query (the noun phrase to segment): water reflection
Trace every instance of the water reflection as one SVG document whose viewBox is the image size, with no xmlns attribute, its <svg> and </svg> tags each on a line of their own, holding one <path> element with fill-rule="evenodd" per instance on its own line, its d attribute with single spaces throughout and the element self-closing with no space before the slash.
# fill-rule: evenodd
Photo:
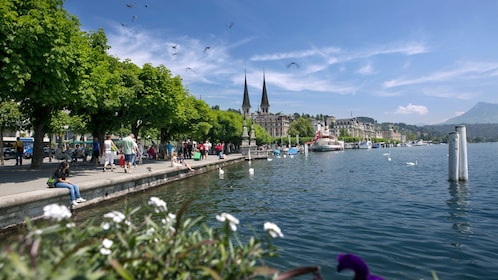
<svg viewBox="0 0 498 280">
<path fill-rule="evenodd" d="M 451 227 L 459 233 L 467 236 L 473 234 L 473 233 L 469 219 L 468 211 L 469 205 L 468 197 L 469 195 L 468 182 L 449 182 L 449 193 L 451 198 L 446 201 L 449 208 L 449 221 L 454 225 Z"/>
</svg>

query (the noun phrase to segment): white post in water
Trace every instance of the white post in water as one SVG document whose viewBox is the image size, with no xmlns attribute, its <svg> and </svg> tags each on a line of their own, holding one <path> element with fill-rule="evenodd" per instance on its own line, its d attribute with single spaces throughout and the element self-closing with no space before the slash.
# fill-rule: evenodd
<svg viewBox="0 0 498 280">
<path fill-rule="evenodd" d="M 466 129 L 465 125 L 460 125 L 455 127 L 455 129 L 459 136 L 459 180 L 462 181 L 467 181 L 468 179 L 468 169 L 467 148 L 467 144 Z"/>
<path fill-rule="evenodd" d="M 467 147 L 466 132 L 466 128 L 463 124 L 455 127 L 455 132 L 449 133 L 448 142 L 449 140 L 449 181 L 467 181 L 468 179 Z"/>
<path fill-rule="evenodd" d="M 448 137 L 449 153 L 448 157 L 449 159 L 449 170 L 448 168 L 449 176 L 449 180 L 452 181 L 458 181 L 459 171 L 458 173 L 459 165 L 459 135 L 455 132 L 450 132 Z"/>
</svg>

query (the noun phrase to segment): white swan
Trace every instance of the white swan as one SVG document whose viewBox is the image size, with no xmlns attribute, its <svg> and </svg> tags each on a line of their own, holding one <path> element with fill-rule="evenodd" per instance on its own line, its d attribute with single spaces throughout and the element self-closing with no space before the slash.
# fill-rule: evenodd
<svg viewBox="0 0 498 280">
<path fill-rule="evenodd" d="M 274 159 L 271 158 L 267 158 L 267 161 L 272 161 Z"/>
<path fill-rule="evenodd" d="M 219 168 L 219 175 L 223 175 L 224 174 L 224 170 L 220 167 Z"/>
<path fill-rule="evenodd" d="M 416 158 L 415 162 L 406 162 L 405 164 L 409 166 L 419 165 L 418 164 L 418 162 Z"/>
<path fill-rule="evenodd" d="M 254 168 L 249 168 L 249 173 L 250 175 L 254 175 Z"/>
</svg>

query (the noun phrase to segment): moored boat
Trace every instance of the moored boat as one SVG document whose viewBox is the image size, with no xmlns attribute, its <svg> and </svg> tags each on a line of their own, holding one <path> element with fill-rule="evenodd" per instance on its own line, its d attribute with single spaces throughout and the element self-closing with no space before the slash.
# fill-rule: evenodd
<svg viewBox="0 0 498 280">
<path fill-rule="evenodd" d="M 310 151 L 317 152 L 322 152 L 333 151 L 344 150 L 344 141 L 340 141 L 333 135 L 331 135 L 327 125 L 324 126 L 318 125 L 319 126 L 315 137 L 309 147 Z"/>
<path fill-rule="evenodd" d="M 367 140 L 359 142 L 358 147 L 360 149 L 371 149 L 372 147 L 372 142 L 370 140 Z"/>
</svg>

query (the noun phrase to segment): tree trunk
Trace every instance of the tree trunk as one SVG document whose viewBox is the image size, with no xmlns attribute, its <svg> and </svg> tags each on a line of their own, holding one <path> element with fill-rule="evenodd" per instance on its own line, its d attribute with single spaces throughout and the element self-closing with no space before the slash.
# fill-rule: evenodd
<svg viewBox="0 0 498 280">
<path fill-rule="evenodd" d="M 33 155 L 31 161 L 31 169 L 38 169 L 42 166 L 44 157 L 43 142 L 45 127 L 48 122 L 49 115 L 46 113 L 50 111 L 45 108 L 36 108 L 33 112 L 31 120 L 32 122 L 34 133 L 34 138 Z"/>
<path fill-rule="evenodd" d="M 1 166 L 4 166 L 4 161 L 3 144 L 3 128 L 0 127 L 0 135 L 1 139 L 0 144 L 0 151 L 2 151 L 0 155 L 0 158 Z"/>
</svg>

